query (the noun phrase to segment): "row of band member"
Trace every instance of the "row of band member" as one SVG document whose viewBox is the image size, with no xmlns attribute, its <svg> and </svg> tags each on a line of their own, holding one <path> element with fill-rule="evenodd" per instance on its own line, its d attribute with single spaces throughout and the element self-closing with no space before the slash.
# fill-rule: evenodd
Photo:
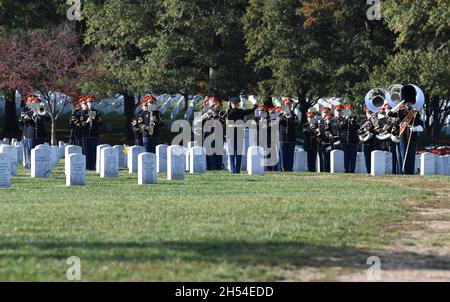
<svg viewBox="0 0 450 302">
<path fill-rule="evenodd" d="M 85 97 L 80 97 L 74 104 L 74 110 L 70 119 L 71 133 L 71 143 L 81 146 L 84 154 L 86 155 L 86 164 L 88 169 L 95 170 L 96 158 L 96 148 L 98 144 L 99 134 L 99 128 L 102 123 L 101 113 L 92 107 L 96 97 L 90 96 Z M 25 102 L 25 106 L 22 110 L 19 120 L 19 124 L 22 128 L 22 135 L 24 150 L 24 154 L 25 168 L 31 169 L 31 150 L 41 144 L 47 143 L 47 134 L 46 125 L 50 123 L 51 119 L 39 97 L 31 95 L 26 97 Z"/>
<path fill-rule="evenodd" d="M 371 172 L 371 152 L 377 150 L 391 151 L 393 159 L 392 174 L 414 174 L 415 156 L 417 145 L 417 134 L 423 124 L 418 114 L 413 122 L 394 142 L 392 133 L 398 132 L 401 123 L 412 109 L 412 104 L 407 103 L 399 108 L 397 112 L 392 112 L 388 104 L 381 108 L 376 112 L 371 112 L 365 107 L 366 117 L 358 118 L 355 114 L 355 106 L 351 104 L 335 105 L 333 115 L 331 108 L 327 107 L 322 108 L 321 117 L 313 107 L 307 114 L 307 123 L 300 127 L 299 117 L 294 113 L 297 104 L 290 98 L 283 99 L 283 107 L 274 107 L 271 98 L 263 100 L 262 105 L 255 105 L 250 109 L 244 109 L 240 108 L 241 99 L 237 98 L 230 98 L 230 109 L 223 110 L 223 104 L 217 97 L 206 98 L 202 107 L 201 130 L 207 121 L 216 120 L 224 126 L 229 121 L 243 120 L 258 109 L 255 120 L 258 125 L 257 142 L 259 146 L 259 131 L 267 131 L 267 141 L 265 146 L 270 149 L 274 142 L 279 153 L 277 164 L 265 168 L 270 171 L 293 171 L 295 148 L 299 132 L 303 132 L 304 138 L 304 148 L 307 153 L 308 171 L 316 172 L 317 161 L 319 157 L 321 172 L 330 172 L 330 154 L 332 150 L 342 149 L 344 153 L 344 165 L 346 173 L 355 173 L 357 153 L 360 147 L 364 153 L 367 172 Z M 142 110 L 138 112 L 132 124 L 136 139 L 136 144 L 145 146 L 148 152 L 155 152 L 156 145 L 159 144 L 159 128 L 163 123 L 155 99 L 151 97 L 141 102 Z M 240 173 L 242 157 L 237 148 L 237 129 L 235 129 L 234 140 L 229 151 L 228 157 L 232 173 Z M 207 170 L 224 170 L 222 154 L 207 155 Z M 271 133 L 274 123 L 278 123 L 279 129 L 276 142 L 271 141 Z M 210 132 L 204 131 L 200 134 L 203 142 L 215 132 L 213 127 Z M 214 139 L 211 148 L 216 148 Z M 407 149 L 408 155 L 405 161 L 405 155 Z M 410 137 L 410 145 L 406 144 Z"/>
<path fill-rule="evenodd" d="M 379 137 L 393 137 L 392 133 L 398 133 L 402 122 L 413 109 L 411 104 L 406 103 L 393 113 L 387 104 L 377 112 L 371 112 L 366 109 L 366 117 L 361 119 L 354 115 L 354 106 L 350 104 L 335 106 L 335 114 L 331 113 L 331 108 L 323 107 L 321 117 L 313 107 L 307 114 L 307 123 L 300 128 L 299 117 L 293 112 L 297 104 L 290 97 L 283 100 L 284 108 L 272 106 L 271 99 L 263 101 L 263 105 L 255 105 L 250 109 L 240 109 L 241 100 L 237 98 L 230 98 L 230 108 L 223 111 L 223 104 L 216 98 L 209 98 L 203 103 L 201 123 L 214 119 L 225 125 L 227 121 L 236 121 L 243 120 L 258 109 L 258 113 L 255 121 L 259 124 L 264 123 L 266 127 L 257 127 L 258 131 L 267 131 L 267 148 L 275 143 L 279 151 L 279 162 L 266 168 L 271 171 L 292 171 L 298 132 L 302 131 L 304 135 L 304 148 L 308 155 L 308 169 L 312 172 L 316 172 L 316 161 L 319 156 L 321 171 L 328 172 L 330 163 L 330 151 L 338 149 L 344 150 L 344 166 L 347 173 L 355 173 L 357 151 L 361 137 L 367 137 L 366 133 L 378 135 L 370 135 L 362 143 L 362 149 L 365 155 L 367 171 L 370 171 L 370 155 L 373 150 L 383 150 L 393 152 L 393 174 L 414 174 L 415 162 L 415 155 L 417 147 L 417 133 L 424 130 L 420 114 L 416 115 L 414 120 L 396 140 L 386 139 L 379 139 Z M 101 113 L 92 107 L 96 98 L 92 96 L 78 98 L 70 121 L 71 131 L 71 143 L 81 146 L 86 157 L 88 169 L 95 170 L 96 150 L 99 137 L 99 128 L 102 123 Z M 147 96 L 141 102 L 141 109 L 134 118 L 132 124 L 136 139 L 136 145 L 143 145 L 148 152 L 154 153 L 159 142 L 160 128 L 164 124 L 154 96 Z M 50 119 L 47 113 L 42 114 L 39 98 L 31 96 L 26 99 L 27 107 L 23 109 L 19 121 L 23 128 L 23 132 L 26 168 L 30 168 L 31 149 L 46 141 L 45 125 Z M 240 173 L 242 157 L 237 149 L 237 133 L 234 137 L 234 150 L 229 150 L 229 160 L 232 173 Z M 209 170 L 223 169 L 222 155 L 207 156 L 207 166 Z M 274 122 L 278 122 L 279 130 L 277 142 L 271 142 L 271 128 Z M 206 139 L 211 133 L 202 133 L 202 140 Z"/>
</svg>

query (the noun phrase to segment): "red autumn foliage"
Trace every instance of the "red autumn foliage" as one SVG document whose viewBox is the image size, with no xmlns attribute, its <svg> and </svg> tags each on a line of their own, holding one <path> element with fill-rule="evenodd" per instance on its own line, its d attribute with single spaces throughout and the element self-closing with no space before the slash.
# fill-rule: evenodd
<svg viewBox="0 0 450 302">
<path fill-rule="evenodd" d="M 304 27 L 307 28 L 319 23 L 322 19 L 327 17 L 331 15 L 335 9 L 336 5 L 334 0 L 312 0 L 310 1 L 305 1 L 303 4 L 303 9 L 306 19 L 304 22 Z"/>
<path fill-rule="evenodd" d="M 61 25 L 42 30 L 30 30 L 18 33 L 18 34 L 7 39 L 0 40 L 0 89 L 7 88 L 18 90 L 23 94 L 33 93 L 39 91 L 45 94 L 49 91 L 59 92 L 69 94 L 75 94 L 77 90 L 77 86 L 80 78 L 87 76 L 82 72 L 83 68 L 80 68 L 88 59 L 83 58 L 77 34 L 73 25 L 69 24 L 61 24 Z"/>
</svg>

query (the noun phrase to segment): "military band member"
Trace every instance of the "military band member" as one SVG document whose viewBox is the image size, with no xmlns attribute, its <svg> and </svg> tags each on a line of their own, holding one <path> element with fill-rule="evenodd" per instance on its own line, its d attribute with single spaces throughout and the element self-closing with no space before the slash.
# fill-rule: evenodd
<svg viewBox="0 0 450 302">
<path fill-rule="evenodd" d="M 364 154 L 366 170 L 369 175 L 371 172 L 371 153 L 376 150 L 376 147 L 377 141 L 375 136 L 372 136 L 369 140 L 365 141 L 362 141 L 362 151 Z M 366 106 L 364 109 L 365 114 L 365 118 L 361 123 L 360 129 L 359 130 L 359 134 L 361 135 L 365 133 L 370 133 L 374 131 L 374 127 L 372 118 L 374 113 L 368 108 Z"/>
<path fill-rule="evenodd" d="M 223 170 L 223 145 L 222 143 L 218 146 L 220 150 L 219 155 L 216 151 L 216 143 L 223 142 L 223 137 L 216 137 L 220 131 L 216 131 L 216 127 L 212 127 L 211 131 L 204 131 L 204 139 L 210 137 L 213 139 L 211 143 L 211 148 L 215 151 L 211 154 L 206 156 L 207 164 L 207 169 L 212 171 L 217 170 Z M 213 104 L 208 111 L 207 116 L 204 123 L 211 121 L 218 122 L 211 126 L 222 127 L 222 135 L 225 121 L 221 115 L 223 108 L 223 103 L 217 98 L 213 98 Z"/>
<path fill-rule="evenodd" d="M 69 143 L 70 144 L 76 145 L 82 147 L 81 132 L 81 128 L 76 126 L 77 122 L 77 117 L 81 109 L 81 105 L 80 104 L 83 99 L 83 97 L 80 98 L 74 101 L 73 105 L 73 109 L 69 124 L 71 130 L 70 134 Z"/>
<path fill-rule="evenodd" d="M 307 118 L 307 122 L 303 126 L 304 142 L 304 146 L 303 144 L 304 149 L 307 153 L 307 157 L 308 171 L 311 172 L 316 172 L 317 167 L 316 166 L 317 157 L 318 151 L 318 144 L 316 132 L 318 126 L 317 122 L 318 122 L 317 112 L 313 109 L 306 113 Z"/>
<path fill-rule="evenodd" d="M 103 122 L 101 114 L 98 110 L 93 108 L 93 105 L 95 101 L 95 96 L 87 96 L 82 99 L 81 104 L 81 109 L 78 114 L 76 125 L 80 128 L 83 151 L 86 158 L 86 170 L 96 170 L 96 157 L 97 147 L 99 143 L 100 127 Z"/>
<path fill-rule="evenodd" d="M 228 156 L 232 174 L 239 174 L 241 170 L 242 156 L 243 151 L 239 147 L 244 144 L 241 141 L 238 145 L 238 127 L 243 128 L 235 123 L 238 121 L 242 121 L 243 123 L 245 117 L 249 115 L 254 113 L 257 108 L 256 103 L 253 108 L 244 110 L 240 108 L 240 104 L 241 100 L 237 97 L 230 97 L 229 99 L 231 108 L 228 109 L 223 116 L 225 118 L 227 125 L 233 133 L 233 141 L 228 135 L 228 130 L 227 133 L 227 142 L 229 155 Z"/>
<path fill-rule="evenodd" d="M 24 150 L 25 168 L 30 170 L 31 166 L 31 150 L 37 146 L 46 142 L 46 138 L 47 134 L 46 129 L 46 124 L 50 122 L 50 116 L 46 112 L 38 97 L 34 96 L 28 96 L 26 99 L 26 106 L 23 110 L 19 119 L 19 124 L 23 130 L 23 140 Z"/>
<path fill-rule="evenodd" d="M 156 147 L 159 143 L 160 133 L 159 129 L 163 124 L 162 117 L 157 104 L 155 96 L 148 96 L 143 99 L 142 111 L 138 117 L 137 125 L 141 131 L 143 140 L 143 145 L 148 153 L 156 153 Z"/>
<path fill-rule="evenodd" d="M 344 163 L 345 173 L 355 173 L 358 147 L 358 137 L 359 123 L 357 118 L 353 115 L 353 111 L 355 108 L 355 106 L 351 104 L 346 104 L 343 108 L 343 116 L 338 119 L 338 129 L 339 136 L 341 143 L 341 147 L 344 153 Z"/>
<path fill-rule="evenodd" d="M 395 118 L 387 116 L 391 108 L 387 102 L 383 107 L 380 107 L 377 115 L 374 119 L 376 124 L 375 127 L 374 132 L 376 135 L 376 146 L 373 150 L 381 150 L 387 152 L 391 152 L 392 156 L 392 174 L 397 174 L 397 165 L 396 144 L 391 140 L 390 135 L 392 128 L 395 123 Z M 383 135 L 387 139 L 382 139 Z"/>
<path fill-rule="evenodd" d="M 399 109 L 397 112 L 393 110 L 389 112 L 388 116 L 398 119 L 397 123 L 393 132 L 396 134 L 399 141 L 396 148 L 397 152 L 397 173 L 402 174 L 413 175 L 415 172 L 415 158 L 417 147 L 418 137 L 418 133 L 423 132 L 423 122 L 420 113 L 413 108 L 411 103 L 406 101 Z"/>
<path fill-rule="evenodd" d="M 272 148 L 272 144 L 278 144 L 278 138 L 273 142 L 272 131 L 272 125 L 278 122 L 276 115 L 276 107 L 269 107 L 264 104 L 273 105 L 272 103 L 264 102 L 266 103 L 257 107 L 259 113 L 258 117 L 254 117 L 257 124 L 257 145 L 263 147 L 265 151 L 265 158 L 267 159 L 275 156 L 276 164 L 270 165 L 266 165 L 265 168 L 266 171 L 279 171 L 279 149 L 275 147 L 277 151 L 273 155 L 270 151 Z"/>
<path fill-rule="evenodd" d="M 317 136 L 318 143 L 320 162 L 321 172 L 330 172 L 330 155 L 337 137 L 337 128 L 333 120 L 335 115 L 331 113 L 324 114 L 324 119 L 318 121 Z"/>
<path fill-rule="evenodd" d="M 280 119 L 279 126 L 280 156 L 281 170 L 291 172 L 293 171 L 295 148 L 297 138 L 297 134 L 299 127 L 299 120 L 297 115 L 293 111 L 294 101 L 290 98 L 286 98 L 282 101 L 285 107 L 284 113 L 281 114 Z"/>
</svg>

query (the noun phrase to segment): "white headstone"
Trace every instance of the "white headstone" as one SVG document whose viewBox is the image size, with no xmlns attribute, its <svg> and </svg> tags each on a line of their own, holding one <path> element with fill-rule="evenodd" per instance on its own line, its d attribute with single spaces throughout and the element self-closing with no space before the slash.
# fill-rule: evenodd
<svg viewBox="0 0 450 302">
<path fill-rule="evenodd" d="M 64 158 L 65 156 L 65 143 L 63 141 L 59 141 L 58 145 L 59 149 L 59 155 L 60 159 Z"/>
<path fill-rule="evenodd" d="M 34 178 L 46 178 L 50 177 L 51 171 L 51 152 L 49 148 L 36 148 L 31 151 L 31 177 Z"/>
<path fill-rule="evenodd" d="M 14 146 L 16 146 L 17 142 L 18 142 L 16 138 L 13 138 L 11 141 L 11 145 Z"/>
<path fill-rule="evenodd" d="M 300 150 L 296 150 L 294 154 L 294 160 L 293 171 L 296 172 L 308 172 L 307 156 L 307 152 L 302 149 Z"/>
<path fill-rule="evenodd" d="M 67 164 L 66 167 L 66 186 L 86 186 L 86 158 L 83 154 L 73 153 L 66 157 Z"/>
<path fill-rule="evenodd" d="M 447 176 L 450 176 L 450 155 L 445 155 L 444 158 L 446 158 L 447 162 L 446 160 L 447 170 L 446 168 L 447 172 Z"/>
<path fill-rule="evenodd" d="M 260 146 L 251 146 L 253 147 L 249 147 L 248 151 L 247 162 L 247 170 L 249 175 L 259 176 L 263 176 L 264 174 L 264 148 Z"/>
<path fill-rule="evenodd" d="M 119 168 L 126 168 L 127 164 L 126 165 L 127 159 L 126 154 L 124 152 L 125 147 L 121 145 L 117 145 L 112 148 L 116 149 L 118 152 L 119 164 Z"/>
<path fill-rule="evenodd" d="M 385 172 L 386 164 L 386 153 L 383 151 L 373 151 L 371 154 L 371 175 L 374 176 L 378 176 L 385 175 L 386 171 Z"/>
<path fill-rule="evenodd" d="M 157 183 L 156 160 L 156 155 L 152 153 L 148 153 L 146 152 L 138 155 L 138 184 L 141 185 L 151 184 L 155 184 Z"/>
<path fill-rule="evenodd" d="M 59 147 L 55 146 L 50 146 L 51 156 L 51 161 L 52 167 L 53 167 L 58 164 L 59 160 L 59 151 L 60 153 Z"/>
<path fill-rule="evenodd" d="M 198 142 L 194 141 L 192 142 L 188 142 L 188 149 L 190 149 L 196 146 L 199 146 Z"/>
<path fill-rule="evenodd" d="M 436 163 L 436 175 L 445 176 L 447 175 L 447 158 L 446 158 L 443 156 L 437 156 L 435 157 Z"/>
<path fill-rule="evenodd" d="M 17 151 L 17 147 L 12 146 L 10 145 L 6 145 L 6 144 L 0 146 L 0 153 L 3 153 L 7 155 L 9 159 L 11 167 L 10 168 L 10 172 L 12 176 L 17 176 L 17 168 L 18 158 Z"/>
<path fill-rule="evenodd" d="M 14 145 L 18 148 L 17 149 L 18 163 L 22 163 L 23 161 L 24 153 L 23 155 L 24 150 L 22 142 L 18 142 Z"/>
<path fill-rule="evenodd" d="M 182 146 L 174 145 L 167 148 L 167 180 L 184 180 L 185 176 L 186 161 L 185 150 Z"/>
<path fill-rule="evenodd" d="M 159 145 L 156 147 L 157 167 L 157 173 L 163 173 L 167 172 L 167 153 L 168 145 Z"/>
<path fill-rule="evenodd" d="M 345 172 L 344 161 L 344 152 L 341 150 L 332 150 L 330 154 L 330 173 L 343 173 Z"/>
<path fill-rule="evenodd" d="M 80 146 L 72 145 L 69 145 L 65 146 L 65 157 L 68 157 L 68 155 L 73 154 L 82 154 L 82 148 Z"/>
<path fill-rule="evenodd" d="M 64 158 L 69 158 L 67 157 L 71 154 L 82 154 L 82 149 L 80 146 L 72 145 L 65 145 L 64 150 Z M 65 171 L 68 171 L 68 161 L 65 161 Z M 61 152 L 61 149 L 60 150 Z"/>
<path fill-rule="evenodd" d="M 436 173 L 436 157 L 434 154 L 430 153 L 422 153 L 421 156 L 421 164 L 420 168 L 422 177 L 423 176 L 430 175 L 435 175 Z"/>
<path fill-rule="evenodd" d="M 105 144 L 101 144 L 103 145 L 98 145 L 96 149 L 96 173 L 100 173 L 101 161 L 102 161 L 101 154 L 101 150 L 105 148 L 111 147 L 112 146 Z"/>
<path fill-rule="evenodd" d="M 109 147 L 101 149 L 101 160 L 100 165 L 101 163 L 100 172 L 100 177 L 103 178 L 111 177 L 113 178 L 118 177 L 119 161 L 119 157 L 118 150 L 111 147 Z"/>
<path fill-rule="evenodd" d="M 185 171 L 188 172 L 190 171 L 190 153 L 188 148 L 185 148 Z"/>
<path fill-rule="evenodd" d="M 363 152 L 358 152 L 357 155 L 356 168 L 355 173 L 360 174 L 366 174 L 368 173 L 367 168 L 365 162 L 365 156 Z"/>
<path fill-rule="evenodd" d="M 392 171 L 393 173 L 392 167 L 392 163 L 393 159 L 392 154 L 391 152 L 385 152 L 385 156 L 386 160 L 385 165 L 385 173 L 388 174 L 393 174 Z"/>
<path fill-rule="evenodd" d="M 319 154 L 317 154 L 316 161 L 316 171 L 319 173 L 321 173 L 321 159 Z"/>
<path fill-rule="evenodd" d="M 138 155 L 145 152 L 146 151 L 144 147 L 140 146 L 134 146 L 128 148 L 128 164 L 127 164 L 129 171 L 130 174 L 139 172 L 138 171 Z"/>
<path fill-rule="evenodd" d="M 0 153 L 0 188 L 10 188 L 11 186 L 11 166 L 10 159 L 8 155 L 4 153 Z"/>
<path fill-rule="evenodd" d="M 191 174 L 202 173 L 206 173 L 206 151 L 203 147 L 197 146 L 193 147 L 189 149 L 190 168 L 190 172 Z"/>
</svg>

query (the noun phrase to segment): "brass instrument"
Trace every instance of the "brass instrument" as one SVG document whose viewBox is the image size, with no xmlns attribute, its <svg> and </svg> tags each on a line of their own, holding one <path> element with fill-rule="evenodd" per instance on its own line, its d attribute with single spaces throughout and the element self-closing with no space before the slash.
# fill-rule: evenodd
<svg viewBox="0 0 450 302">
<path fill-rule="evenodd" d="M 423 91 L 417 86 L 412 84 L 409 84 L 404 86 L 398 85 L 393 86 L 396 90 L 401 89 L 397 92 L 400 97 L 394 100 L 401 100 L 401 102 L 394 107 L 391 112 L 397 112 L 403 103 L 408 103 L 412 105 L 415 109 L 411 110 L 399 125 L 392 128 L 391 139 L 393 142 L 398 143 L 400 142 L 400 138 L 403 134 L 407 127 L 412 126 L 416 117 L 419 113 L 419 109 L 424 106 L 425 98 Z M 393 99 L 391 95 L 388 99 L 388 102 L 392 102 Z"/>
<path fill-rule="evenodd" d="M 375 113 L 370 116 L 368 120 L 362 125 L 358 131 L 359 140 L 364 143 L 365 142 L 367 142 L 371 140 L 375 134 L 372 130 L 372 128 L 376 129 L 379 128 L 378 121 L 378 120 Z"/>
<path fill-rule="evenodd" d="M 156 124 L 154 120 L 154 118 L 153 111 L 150 111 L 150 116 L 149 127 L 148 125 L 147 129 L 149 136 L 153 136 Z"/>
<path fill-rule="evenodd" d="M 365 101 L 366 107 L 372 112 L 376 112 L 380 109 L 379 108 L 383 107 L 387 97 L 388 93 L 385 89 L 381 88 L 376 88 L 371 90 L 366 94 Z"/>
</svg>

